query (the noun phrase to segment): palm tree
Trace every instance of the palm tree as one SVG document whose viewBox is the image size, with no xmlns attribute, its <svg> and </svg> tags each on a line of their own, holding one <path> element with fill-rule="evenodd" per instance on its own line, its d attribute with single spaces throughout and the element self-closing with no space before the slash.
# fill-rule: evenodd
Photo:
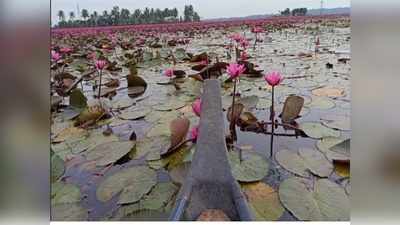
<svg viewBox="0 0 400 225">
<path fill-rule="evenodd" d="M 87 9 L 82 9 L 82 10 L 81 14 L 84 20 L 87 20 L 85 19 L 89 17 L 89 13 Z"/>
<path fill-rule="evenodd" d="M 65 14 L 63 10 L 59 10 L 58 12 L 58 16 L 60 21 L 65 21 Z"/>
<path fill-rule="evenodd" d="M 75 17 L 75 14 L 72 10 L 69 14 L 70 21 L 73 21 Z"/>
</svg>

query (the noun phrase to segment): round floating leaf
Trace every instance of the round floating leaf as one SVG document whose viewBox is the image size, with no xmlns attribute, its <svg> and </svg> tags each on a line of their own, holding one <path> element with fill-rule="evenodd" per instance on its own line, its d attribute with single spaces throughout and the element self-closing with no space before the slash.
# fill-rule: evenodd
<svg viewBox="0 0 400 225">
<path fill-rule="evenodd" d="M 286 180 L 281 183 L 279 189 L 279 196 L 281 201 L 285 208 L 289 210 L 297 219 L 304 221 L 334 221 L 347 220 L 349 219 L 350 207 L 349 200 L 343 188 L 327 179 L 320 179 L 315 182 L 315 190 L 308 190 L 307 180 L 294 177 Z"/>
<path fill-rule="evenodd" d="M 53 143 L 62 142 L 68 139 L 79 138 L 81 138 L 88 135 L 88 134 L 87 130 L 75 127 L 68 127 L 61 131 L 52 141 Z"/>
<path fill-rule="evenodd" d="M 154 109 L 160 111 L 167 111 L 179 109 L 184 107 L 186 104 L 185 102 L 175 99 L 170 99 L 165 102 L 161 104 L 153 106 Z"/>
<path fill-rule="evenodd" d="M 160 152 L 169 145 L 171 139 L 167 136 L 155 136 L 157 137 L 147 138 L 137 142 L 136 145 L 135 149 L 130 154 L 130 158 L 133 159 L 139 159 L 145 156 L 147 160 L 151 161 L 160 159 Z"/>
<path fill-rule="evenodd" d="M 340 137 L 340 131 L 334 130 L 324 126 L 322 124 L 314 122 L 307 122 L 301 124 L 300 127 L 305 133 L 308 136 L 315 139 L 320 139 L 326 137 Z"/>
<path fill-rule="evenodd" d="M 259 97 L 252 95 L 254 96 L 248 96 L 238 99 L 238 102 L 242 104 L 243 104 L 244 108 L 248 110 L 250 110 L 256 107 L 258 103 L 259 99 Z"/>
<path fill-rule="evenodd" d="M 148 108 L 141 108 L 139 109 L 123 111 L 119 116 L 121 119 L 128 120 L 134 120 L 142 118 L 149 114 L 152 111 Z"/>
<path fill-rule="evenodd" d="M 328 98 L 318 97 L 313 97 L 311 103 L 307 104 L 307 105 L 309 108 L 325 110 L 330 109 L 335 107 L 335 103 Z"/>
<path fill-rule="evenodd" d="M 79 202 L 81 199 L 81 195 L 79 187 L 75 185 L 71 184 L 67 184 L 63 182 L 57 182 L 52 184 L 51 189 L 51 204 L 54 205 L 56 204 L 71 203 Z"/>
<path fill-rule="evenodd" d="M 224 212 L 224 211 L 216 209 L 208 209 L 204 211 L 203 211 L 197 219 L 197 221 L 231 221 L 231 220 Z"/>
<path fill-rule="evenodd" d="M 316 96 L 320 96 L 333 97 L 340 97 L 344 96 L 344 90 L 338 88 L 324 87 L 322 88 L 316 89 L 312 91 L 312 94 Z"/>
<path fill-rule="evenodd" d="M 52 221 L 83 221 L 87 220 L 88 216 L 88 214 L 87 210 L 78 204 L 74 203 L 70 204 L 62 204 L 52 205 L 51 212 L 51 217 Z"/>
<path fill-rule="evenodd" d="M 242 188 L 250 206 L 254 212 L 257 221 L 273 221 L 277 220 L 283 215 L 284 209 L 280 202 L 277 192 L 272 188 L 266 184 L 262 182 L 255 182 L 257 183 L 246 184 L 242 185 Z"/>
<path fill-rule="evenodd" d="M 327 177 L 331 174 L 333 170 L 333 166 L 331 162 L 327 160 L 323 154 L 317 150 L 314 149 L 302 148 L 300 149 L 299 150 L 299 154 L 303 159 L 306 166 L 312 173 L 320 177 Z"/>
<path fill-rule="evenodd" d="M 269 109 L 272 104 L 272 101 L 269 99 L 264 98 L 260 98 L 256 106 L 257 109 Z"/>
<path fill-rule="evenodd" d="M 129 153 L 135 145 L 135 142 L 130 141 L 126 141 L 124 142 L 112 142 L 101 144 L 95 147 L 94 149 L 87 153 L 86 158 L 88 160 L 95 160 L 97 166 L 105 166 L 115 162 L 123 157 Z"/>
<path fill-rule="evenodd" d="M 331 116 L 326 116 L 322 118 L 321 118 L 323 125 L 327 126 L 328 127 L 340 130 L 349 131 L 351 130 L 351 126 L 350 119 L 349 117 L 343 116 L 329 115 Z"/>
<path fill-rule="evenodd" d="M 316 145 L 319 150 L 323 153 L 324 153 L 327 158 L 331 161 L 335 160 L 346 160 L 350 158 L 348 155 L 343 154 L 333 151 L 330 150 L 330 148 L 334 146 L 343 142 L 345 140 L 341 138 L 330 137 L 326 137 L 318 141 Z"/>
<path fill-rule="evenodd" d="M 135 103 L 135 100 L 128 98 L 122 98 L 117 100 L 112 103 L 112 108 L 117 109 L 122 109 L 127 108 L 131 106 Z"/>
<path fill-rule="evenodd" d="M 268 174 L 269 166 L 268 161 L 260 155 L 254 152 L 243 152 L 242 157 L 242 162 L 239 158 L 239 152 L 235 151 L 230 151 L 228 155 L 229 162 L 231 167 L 233 176 L 239 181 L 244 182 L 251 182 L 258 181 L 264 178 Z"/>
<path fill-rule="evenodd" d="M 156 137 L 159 136 L 170 136 L 169 125 L 169 121 L 168 123 L 163 121 L 162 123 L 160 122 L 153 126 L 146 134 L 147 137 L 150 138 Z"/>
<path fill-rule="evenodd" d="M 124 204 L 133 203 L 139 201 L 144 195 L 150 191 L 152 187 L 156 184 L 157 176 L 156 172 L 146 166 L 136 166 L 138 167 L 133 167 L 122 170 L 108 177 L 102 181 L 98 187 L 96 194 L 98 199 L 103 202 L 109 201 L 112 197 L 122 191 L 119 200 L 118 204 Z"/>
<path fill-rule="evenodd" d="M 158 183 L 151 191 L 148 195 L 144 196 L 142 200 L 141 201 L 141 206 L 145 209 L 155 210 L 160 209 L 163 207 L 172 199 L 173 195 L 177 193 L 178 189 L 178 187 L 172 183 L 168 182 L 169 183 Z"/>
<path fill-rule="evenodd" d="M 54 154 L 51 158 L 51 182 L 54 182 L 58 180 L 64 173 L 65 169 L 64 162 L 58 155 Z"/>
<path fill-rule="evenodd" d="M 297 152 L 293 152 L 289 150 L 284 149 L 276 153 L 275 157 L 277 161 L 282 167 L 291 172 L 300 176 L 304 177 L 308 177 L 310 175 L 307 171 L 307 167 L 304 162 L 303 158 L 298 155 Z"/>
</svg>

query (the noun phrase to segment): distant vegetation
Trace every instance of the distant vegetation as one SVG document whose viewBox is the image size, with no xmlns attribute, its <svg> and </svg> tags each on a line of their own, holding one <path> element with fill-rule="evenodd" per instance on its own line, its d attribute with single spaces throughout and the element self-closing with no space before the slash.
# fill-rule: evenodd
<svg viewBox="0 0 400 225">
<path fill-rule="evenodd" d="M 298 8 L 291 10 L 288 8 L 287 8 L 283 11 L 281 11 L 281 15 L 286 16 L 304 16 L 306 15 L 308 10 L 306 9 L 308 8 Z"/>
<path fill-rule="evenodd" d="M 200 21 L 200 17 L 198 13 L 194 11 L 193 5 L 185 5 L 184 10 L 183 17 L 179 15 L 177 8 L 170 9 L 166 8 L 164 10 L 151 8 L 146 8 L 143 10 L 137 9 L 131 12 L 129 9 L 122 8 L 121 11 L 118 6 L 114 6 L 110 12 L 106 10 L 100 14 L 96 11 L 90 12 L 86 9 L 82 9 L 78 17 L 83 19 L 77 19 L 77 17 L 73 11 L 68 13 L 68 21 L 64 11 L 60 10 L 57 15 L 59 19 L 58 24 L 54 27 L 61 27 L 59 28 L 70 27 L 102 26 L 120 25 L 141 24 L 146 24 L 170 22 L 193 22 Z"/>
</svg>

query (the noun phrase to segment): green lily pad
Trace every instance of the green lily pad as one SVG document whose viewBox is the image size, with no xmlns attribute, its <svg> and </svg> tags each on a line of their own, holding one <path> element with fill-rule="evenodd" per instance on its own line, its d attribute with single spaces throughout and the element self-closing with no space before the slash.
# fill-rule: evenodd
<svg viewBox="0 0 400 225">
<path fill-rule="evenodd" d="M 323 153 L 324 153 L 327 158 L 331 161 L 336 160 L 346 160 L 350 159 L 349 155 L 333 151 L 329 148 L 331 148 L 336 145 L 341 143 L 346 140 L 341 138 L 329 137 L 325 137 L 317 142 L 316 145 L 319 150 Z"/>
<path fill-rule="evenodd" d="M 269 99 L 264 98 L 260 98 L 256 106 L 257 109 L 269 109 L 272 104 L 272 101 Z"/>
<path fill-rule="evenodd" d="M 300 147 L 299 152 L 300 157 L 302 157 L 307 168 L 314 174 L 320 177 L 327 177 L 332 173 L 334 168 L 332 164 L 322 153 L 315 149 L 305 148 L 301 148 Z"/>
<path fill-rule="evenodd" d="M 307 180 L 294 177 L 286 180 L 281 183 L 279 189 L 279 197 L 284 207 L 288 210 L 298 219 L 304 221 L 349 221 L 350 209 L 349 199 L 343 188 L 327 179 L 320 179 L 316 181 L 314 190 L 309 190 Z"/>
<path fill-rule="evenodd" d="M 129 153 L 135 145 L 135 142 L 130 141 L 126 141 L 124 142 L 112 142 L 101 144 L 97 146 L 91 151 L 87 153 L 86 158 L 88 160 L 95 160 L 97 166 L 105 166 L 115 162 L 123 157 Z"/>
<path fill-rule="evenodd" d="M 145 156 L 146 156 L 146 160 L 152 161 L 161 159 L 160 154 L 160 153 L 164 148 L 168 148 L 168 146 L 170 142 L 170 138 L 167 136 L 157 136 L 150 138 L 146 138 L 142 140 L 137 142 L 135 149 L 130 154 L 130 158 L 133 159 L 139 159 Z"/>
<path fill-rule="evenodd" d="M 308 169 L 305 163 L 303 158 L 298 154 L 297 155 L 297 151 L 295 152 L 288 150 L 284 149 L 276 153 L 275 157 L 277 161 L 282 167 L 291 172 L 298 175 L 303 177 L 307 177 L 309 176 Z"/>
<path fill-rule="evenodd" d="M 123 98 L 112 102 L 112 108 L 117 109 L 122 109 L 127 108 L 133 105 L 136 101 L 130 98 Z"/>
<path fill-rule="evenodd" d="M 308 107 L 315 109 L 319 109 L 324 110 L 330 109 L 335 107 L 335 103 L 331 100 L 329 98 L 319 97 L 313 97 L 311 103 L 307 104 L 307 108 Z"/>
<path fill-rule="evenodd" d="M 178 109 L 182 108 L 187 104 L 184 102 L 179 100 L 172 98 L 174 99 L 170 99 L 163 103 L 158 105 L 154 105 L 153 107 L 155 110 L 162 111 L 169 111 Z"/>
<path fill-rule="evenodd" d="M 112 175 L 107 177 L 102 181 L 98 187 L 96 194 L 98 199 L 103 202 L 109 201 L 111 198 L 122 191 L 118 203 L 123 204 L 133 203 L 138 201 L 146 194 L 147 194 L 156 183 L 157 179 L 157 175 L 155 171 L 146 166 L 136 166 L 138 167 L 133 167 L 122 170 Z"/>
<path fill-rule="evenodd" d="M 340 137 L 340 131 L 334 130 L 330 128 L 324 126 L 320 123 L 312 122 L 305 122 L 300 125 L 300 129 L 301 129 L 310 137 L 316 139 L 320 139 L 326 137 Z"/>
<path fill-rule="evenodd" d="M 124 111 L 118 116 L 122 119 L 127 120 L 134 120 L 139 119 L 144 117 L 152 111 L 148 108 L 142 108 L 140 109 L 131 110 L 127 111 Z"/>
<path fill-rule="evenodd" d="M 74 203 L 69 203 L 71 204 L 62 204 L 52 205 L 51 212 L 51 220 L 54 221 L 83 221 L 87 220 L 88 216 L 88 211 L 84 208 L 78 204 Z"/>
<path fill-rule="evenodd" d="M 179 190 L 177 186 L 170 182 L 166 183 L 159 183 L 155 186 L 154 187 L 149 194 L 145 195 L 141 201 L 141 206 L 145 209 L 155 210 L 160 209 L 166 205 L 172 198 L 174 194 L 176 194 L 178 190 Z"/>
<path fill-rule="evenodd" d="M 244 105 L 245 109 L 250 110 L 254 108 L 256 108 L 257 105 L 259 100 L 259 97 L 252 95 L 254 96 L 248 96 L 238 99 L 238 103 L 242 103 Z"/>
<path fill-rule="evenodd" d="M 243 152 L 242 157 L 243 161 L 240 161 L 239 156 L 239 152 L 235 151 L 230 151 L 228 155 L 229 162 L 231 167 L 233 176 L 239 181 L 244 182 L 251 182 L 258 181 L 264 178 L 268 174 L 269 166 L 268 161 L 260 155 L 256 153 L 252 152 Z"/>
<path fill-rule="evenodd" d="M 53 205 L 57 204 L 72 203 L 79 202 L 81 199 L 81 195 L 79 187 L 75 185 L 62 182 L 57 182 L 52 184 L 51 189 L 51 204 Z"/>
<path fill-rule="evenodd" d="M 65 169 L 64 162 L 58 155 L 54 154 L 55 155 L 51 156 L 51 182 L 54 182 L 58 180 L 64 173 Z"/>
<path fill-rule="evenodd" d="M 347 131 L 350 131 L 351 129 L 350 117 L 342 116 L 331 115 L 321 118 L 322 124 L 328 127 L 335 129 Z"/>
<path fill-rule="evenodd" d="M 277 192 L 272 188 L 266 184 L 262 182 L 255 182 L 257 183 L 243 184 L 242 188 L 247 199 L 250 207 L 254 213 L 255 217 L 257 221 L 273 221 L 277 220 L 283 215 L 284 209 L 280 202 Z"/>
<path fill-rule="evenodd" d="M 160 136 L 170 136 L 169 123 L 164 122 L 162 123 L 158 123 L 155 125 L 147 132 L 146 137 L 150 138 Z"/>
</svg>

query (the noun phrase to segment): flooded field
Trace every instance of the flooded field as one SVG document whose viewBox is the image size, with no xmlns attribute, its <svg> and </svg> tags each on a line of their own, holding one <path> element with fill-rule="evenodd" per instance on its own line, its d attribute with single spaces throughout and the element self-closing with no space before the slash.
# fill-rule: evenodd
<svg viewBox="0 0 400 225">
<path fill-rule="evenodd" d="M 113 28 L 53 30 L 52 46 L 53 54 L 60 54 L 52 64 L 52 116 L 51 143 L 52 183 L 51 202 L 52 220 L 168 220 L 179 190 L 184 180 L 196 148 L 192 130 L 202 121 L 192 109 L 194 101 L 200 98 L 203 90 L 203 79 L 210 77 L 220 80 L 222 89 L 222 106 L 225 118 L 232 101 L 233 86 L 225 67 L 216 66 L 215 72 L 207 68 L 212 65 L 237 62 L 244 64 L 250 73 L 238 77 L 236 100 L 244 107 L 239 118 L 257 117 L 248 124 L 256 126 L 270 120 L 270 109 L 272 102 L 272 87 L 264 80 L 264 74 L 276 70 L 285 78 L 274 89 L 276 119 L 280 121 L 279 115 L 284 109 L 285 100 L 290 96 L 300 96 L 304 101 L 300 114 L 291 124 L 303 132 L 295 136 L 275 135 L 271 157 L 271 136 L 236 124 L 237 140 L 230 143 L 230 122 L 226 119 L 225 124 L 228 143 L 228 153 L 234 176 L 238 180 L 256 219 L 266 221 L 305 220 L 349 220 L 350 169 L 350 151 L 348 141 L 351 137 L 350 116 L 351 82 L 350 51 L 350 20 L 347 16 L 330 18 L 304 19 L 297 21 L 248 25 L 198 25 L 194 29 L 180 26 L 173 31 L 155 31 L 150 28 Z M 236 47 L 231 34 L 239 34 L 248 41 L 247 46 Z M 281 134 L 293 134 L 293 130 L 280 126 L 274 132 Z M 103 59 L 107 65 L 103 68 L 95 63 Z M 254 26 L 262 27 L 262 32 L 254 32 Z M 239 150 L 243 156 L 243 160 L 237 160 Z M 235 49 L 240 51 L 241 58 L 236 56 Z M 168 77 L 167 71 L 172 69 L 173 73 Z"/>
</svg>

